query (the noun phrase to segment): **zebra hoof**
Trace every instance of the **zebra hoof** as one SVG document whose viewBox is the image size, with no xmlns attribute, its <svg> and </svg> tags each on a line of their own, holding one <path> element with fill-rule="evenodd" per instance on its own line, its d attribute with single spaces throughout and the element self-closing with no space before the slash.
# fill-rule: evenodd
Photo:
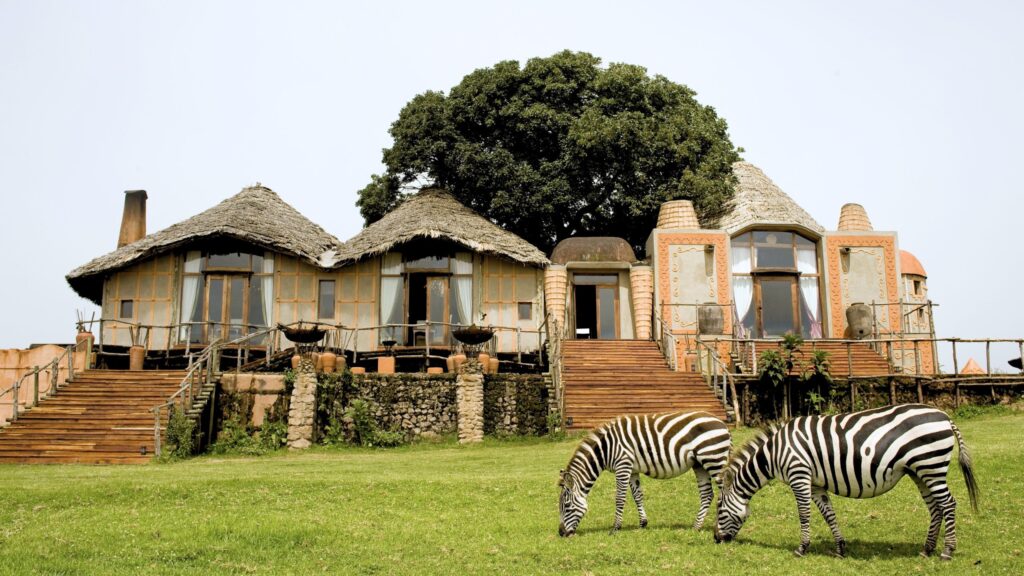
<svg viewBox="0 0 1024 576">
<path fill-rule="evenodd" d="M 805 555 L 806 549 L 802 546 L 801 546 L 796 549 L 793 551 L 794 556 L 798 557 L 802 557 Z"/>
<path fill-rule="evenodd" d="M 640 520 L 640 525 L 639 523 L 640 528 L 646 528 L 648 524 L 648 519 L 644 518 Z"/>
<path fill-rule="evenodd" d="M 943 551 L 940 555 L 940 560 L 945 561 L 951 561 L 952 559 L 953 551 L 948 549 Z"/>
</svg>

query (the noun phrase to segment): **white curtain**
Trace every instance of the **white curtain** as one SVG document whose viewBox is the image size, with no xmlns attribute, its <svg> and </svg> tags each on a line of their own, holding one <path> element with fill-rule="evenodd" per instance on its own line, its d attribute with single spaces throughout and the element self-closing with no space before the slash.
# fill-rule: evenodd
<svg viewBox="0 0 1024 576">
<path fill-rule="evenodd" d="M 732 271 L 734 274 L 739 273 L 751 273 L 751 252 L 749 246 L 738 246 L 731 250 L 732 258 Z"/>
<path fill-rule="evenodd" d="M 816 251 L 814 245 L 806 246 L 798 245 L 797 250 L 797 270 L 802 273 L 813 274 L 818 272 L 817 267 Z"/>
<path fill-rule="evenodd" d="M 381 273 L 384 275 L 400 275 L 402 272 L 402 254 L 398 252 L 386 252 L 382 258 L 382 268 Z"/>
<path fill-rule="evenodd" d="M 803 303 L 807 310 L 811 320 L 810 333 L 811 338 L 822 338 L 822 325 L 820 311 L 818 288 L 818 278 L 800 278 L 799 283 L 800 290 Z"/>
<path fill-rule="evenodd" d="M 403 278 L 399 276 L 381 276 L 381 284 L 380 317 L 385 324 L 396 324 L 403 323 L 404 299 Z M 404 340 L 403 335 L 405 331 L 399 327 L 391 327 L 383 330 L 381 334 L 382 339 L 388 339 L 395 340 L 398 344 L 402 344 Z"/>
<path fill-rule="evenodd" d="M 451 296 L 450 300 L 451 320 L 451 324 L 470 324 L 472 319 L 472 276 L 453 276 L 451 282 Z"/>
<path fill-rule="evenodd" d="M 472 254 L 467 252 L 457 252 L 453 261 L 451 270 L 453 274 L 462 275 L 468 275 L 473 273 Z"/>
<path fill-rule="evenodd" d="M 748 335 L 744 326 L 743 322 L 750 310 L 753 299 L 753 278 L 749 276 L 733 276 L 734 305 L 736 312 L 736 323 L 740 338 Z M 749 255 L 748 253 L 747 260 L 749 267 Z"/>
<path fill-rule="evenodd" d="M 200 283 L 201 278 L 197 276 L 185 275 L 183 277 L 180 314 L 179 321 L 182 325 L 179 329 L 178 340 L 184 342 L 190 338 L 190 328 L 185 324 L 192 320 L 197 305 L 199 301 Z M 201 251 L 189 251 L 186 255 L 183 271 L 187 274 L 198 274 L 201 270 Z M 197 330 L 201 327 L 195 326 L 193 330 Z"/>
</svg>

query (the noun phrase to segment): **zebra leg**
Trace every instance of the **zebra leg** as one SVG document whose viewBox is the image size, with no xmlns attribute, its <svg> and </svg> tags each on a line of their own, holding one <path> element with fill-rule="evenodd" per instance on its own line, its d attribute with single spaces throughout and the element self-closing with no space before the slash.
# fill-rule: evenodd
<svg viewBox="0 0 1024 576">
<path fill-rule="evenodd" d="M 935 498 L 931 489 L 922 480 L 913 475 L 913 479 L 916 484 L 927 507 L 930 515 L 930 522 L 925 543 L 920 555 L 927 558 L 935 549 L 942 518 L 942 511 Z"/>
<path fill-rule="evenodd" d="M 813 488 L 811 496 L 812 499 L 829 526 L 836 543 L 836 555 L 841 558 L 845 557 L 846 542 L 838 526 L 837 518 L 828 495 L 822 488 Z"/>
<path fill-rule="evenodd" d="M 700 497 L 700 507 L 693 526 L 694 530 L 700 530 L 704 522 L 711 505 L 714 494 L 711 477 L 709 473 L 702 467 L 698 465 L 693 468 L 697 480 Z"/>
<path fill-rule="evenodd" d="M 633 499 L 637 508 L 639 516 L 639 524 L 641 528 L 645 528 L 648 524 L 648 520 L 643 502 L 643 493 L 640 485 L 639 474 L 637 473 L 633 473 L 630 479 L 630 487 Z"/>
<path fill-rule="evenodd" d="M 794 554 L 799 557 L 804 556 L 809 549 L 810 539 L 810 516 L 811 486 L 809 477 L 809 473 L 798 472 L 798 476 L 794 479 L 794 473 L 790 471 L 790 486 L 794 494 L 796 500 L 800 525 L 801 537 L 801 542 L 797 549 L 794 550 Z"/>
<path fill-rule="evenodd" d="M 944 548 L 940 556 L 940 560 L 951 560 L 952 556 L 957 544 L 956 539 L 955 514 L 956 504 L 955 499 L 948 491 L 948 486 L 946 489 L 946 498 L 940 504 L 941 514 L 943 518 L 945 531 Z M 943 487 L 947 487 L 944 483 Z"/>
<path fill-rule="evenodd" d="M 616 479 L 616 505 L 614 526 L 611 532 L 613 533 L 617 531 L 621 528 L 627 489 L 630 483 L 630 479 L 632 475 L 632 471 L 630 466 L 627 464 L 617 466 L 614 471 Z"/>
</svg>

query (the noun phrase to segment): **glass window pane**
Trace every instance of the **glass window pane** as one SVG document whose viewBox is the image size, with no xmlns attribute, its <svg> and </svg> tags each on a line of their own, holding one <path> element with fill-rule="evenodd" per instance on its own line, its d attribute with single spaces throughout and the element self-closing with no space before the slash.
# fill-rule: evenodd
<svg viewBox="0 0 1024 576">
<path fill-rule="evenodd" d="M 134 319 L 134 300 L 121 300 L 120 304 L 119 313 L 119 318 L 122 319 L 130 320 Z"/>
<path fill-rule="evenodd" d="M 372 276 L 366 275 L 360 275 L 358 278 L 358 300 L 362 302 L 374 302 L 374 288 L 375 280 Z"/>
<path fill-rule="evenodd" d="M 432 255 L 406 261 L 405 266 L 405 270 L 416 269 L 439 270 L 449 270 L 449 256 L 445 255 L 441 256 L 437 255 Z"/>
<path fill-rule="evenodd" d="M 220 323 L 222 322 L 223 314 L 223 294 L 224 286 L 222 278 L 211 278 L 208 282 L 209 287 L 208 292 L 207 313 L 206 320 L 212 324 L 209 328 L 209 339 L 212 340 L 220 337 L 221 333 Z"/>
<path fill-rule="evenodd" d="M 762 323 L 765 337 L 772 337 L 781 336 L 788 332 L 795 331 L 792 280 L 778 280 L 762 279 L 760 283 L 762 312 Z"/>
<path fill-rule="evenodd" d="M 335 280 L 319 280 L 318 297 L 318 317 L 321 319 L 333 320 L 335 316 Z"/>
<path fill-rule="evenodd" d="M 532 320 L 532 302 L 518 302 L 518 320 Z"/>
<path fill-rule="evenodd" d="M 264 304 L 263 300 L 262 278 L 257 277 L 250 283 L 248 309 L 248 324 L 255 326 L 267 326 L 263 308 Z"/>
<path fill-rule="evenodd" d="M 575 274 L 573 278 L 573 283 L 577 285 L 618 285 L 618 274 Z"/>
<path fill-rule="evenodd" d="M 250 255 L 246 253 L 234 252 L 235 253 L 213 254 L 208 254 L 207 265 L 207 269 L 238 269 L 251 270 Z"/>
<path fill-rule="evenodd" d="M 432 322 L 445 323 L 447 319 L 445 312 L 447 301 L 447 278 L 430 278 L 428 285 L 428 297 L 429 303 L 428 320 Z M 446 327 L 443 325 L 430 325 L 430 340 L 432 344 L 443 344 Z"/>
<path fill-rule="evenodd" d="M 615 294 L 617 288 L 608 287 L 598 287 L 599 308 L 600 315 L 599 338 L 604 339 L 616 339 Z"/>
<path fill-rule="evenodd" d="M 311 275 L 301 275 L 297 277 L 297 299 L 299 300 L 311 302 L 315 299 L 315 277 Z"/>
<path fill-rule="evenodd" d="M 340 300 L 349 302 L 356 301 L 356 284 L 357 276 L 350 270 L 348 271 L 342 271 L 340 279 Z"/>
<path fill-rule="evenodd" d="M 291 275 L 282 275 L 279 282 L 280 290 L 280 296 L 281 300 L 294 300 L 296 296 L 296 277 Z"/>
</svg>

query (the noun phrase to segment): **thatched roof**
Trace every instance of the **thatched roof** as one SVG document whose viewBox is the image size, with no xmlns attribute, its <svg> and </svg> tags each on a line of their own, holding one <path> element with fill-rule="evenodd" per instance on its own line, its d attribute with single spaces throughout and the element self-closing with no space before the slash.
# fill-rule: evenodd
<svg viewBox="0 0 1024 576">
<path fill-rule="evenodd" d="M 93 260 L 69 273 L 65 279 L 78 294 L 100 304 L 103 278 L 107 274 L 152 257 L 205 239 L 228 238 L 255 245 L 264 249 L 296 256 L 312 264 L 321 266 L 330 261 L 331 252 L 338 249 L 340 242 L 284 201 L 272 190 L 259 184 L 244 189 L 238 194 L 199 214 Z"/>
<path fill-rule="evenodd" d="M 731 235 L 746 229 L 758 226 L 776 227 L 780 226 L 800 228 L 820 236 L 825 229 L 774 183 L 758 168 L 752 164 L 740 161 L 733 164 L 733 171 L 738 180 L 734 195 L 724 216 L 720 218 L 714 228 L 725 230 Z"/>
<path fill-rule="evenodd" d="M 448 192 L 438 189 L 424 189 L 409 198 L 378 221 L 366 227 L 357 235 L 344 243 L 337 256 L 337 265 L 345 265 L 372 256 L 384 253 L 404 243 L 423 238 L 446 240 L 466 247 L 477 252 L 498 255 L 526 264 L 541 266 L 549 265 L 549 260 L 538 248 L 516 235 L 503 229 L 459 202 Z"/>
</svg>

